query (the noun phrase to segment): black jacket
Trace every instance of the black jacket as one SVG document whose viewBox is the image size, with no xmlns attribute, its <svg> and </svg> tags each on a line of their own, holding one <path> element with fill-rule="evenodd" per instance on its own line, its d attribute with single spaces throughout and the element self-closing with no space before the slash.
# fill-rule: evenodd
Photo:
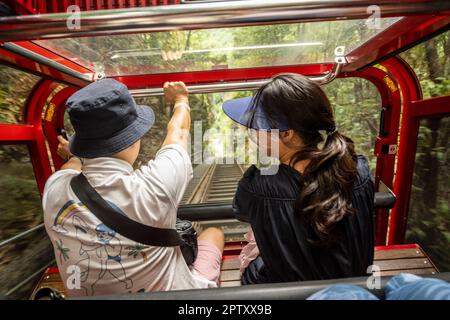
<svg viewBox="0 0 450 320">
<path fill-rule="evenodd" d="M 311 227 L 306 223 L 300 221 L 294 210 L 294 204 L 302 183 L 302 174 L 291 167 L 281 164 L 276 175 L 261 175 L 260 170 L 253 166 L 248 169 L 239 183 L 233 203 L 233 208 L 236 218 L 251 223 L 260 252 L 260 257 L 250 265 L 243 277 L 243 283 L 280 282 L 314 280 L 359 276 L 365 275 L 368 266 L 372 264 L 374 252 L 374 186 L 369 171 L 367 158 L 358 155 L 358 173 L 353 192 L 352 203 L 356 213 L 345 217 L 336 226 L 339 233 L 339 240 L 328 246 L 317 245 L 317 238 Z"/>
</svg>

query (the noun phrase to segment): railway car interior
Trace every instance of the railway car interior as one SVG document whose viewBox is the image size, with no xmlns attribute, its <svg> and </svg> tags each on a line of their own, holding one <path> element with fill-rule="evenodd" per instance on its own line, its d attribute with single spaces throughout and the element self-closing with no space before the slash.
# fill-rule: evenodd
<svg viewBox="0 0 450 320">
<path fill-rule="evenodd" d="M 0 167 L 4 176 L 25 174 L 24 161 L 32 164 L 26 168 L 36 181 L 37 191 L 17 186 L 18 180 L 0 181 L 1 194 L 5 199 L 4 210 L 13 192 L 42 194 L 47 178 L 65 162 L 57 155 L 58 137 L 62 129 L 69 135 L 73 133 L 65 111 L 66 100 L 78 89 L 102 78 L 113 78 L 125 84 L 138 102 L 154 106 L 156 122 L 149 135 L 144 137 L 138 164 L 153 157 L 161 144 L 170 114 L 163 100 L 163 84 L 167 81 L 184 81 L 191 95 L 193 134 L 210 132 L 198 145 L 190 145 L 194 174 L 178 210 L 178 217 L 193 221 L 197 231 L 213 226 L 223 228 L 225 235 L 225 247 L 222 262 L 219 288 L 120 295 L 101 298 L 124 299 L 202 299 L 206 297 L 221 299 L 302 299 L 331 283 L 365 283 L 366 278 L 356 278 L 241 286 L 238 256 L 246 241 L 247 224 L 235 220 L 232 210 L 232 201 L 238 182 L 251 162 L 239 163 L 226 152 L 231 143 L 218 140 L 214 134 L 240 129 L 221 112 L 222 103 L 229 99 L 250 95 L 273 75 L 286 72 L 302 74 L 320 84 L 331 98 L 340 128 L 353 132 L 357 148 L 368 157 L 375 186 L 375 265 L 379 266 L 383 283 L 392 276 L 404 272 L 450 280 L 449 253 L 450 244 L 449 163 L 450 118 L 449 61 L 442 81 L 447 87 L 437 93 L 424 92 L 424 83 L 409 64 L 405 54 L 431 41 L 446 41 L 442 50 L 449 54 L 450 3 L 445 0 L 390 1 L 386 0 L 324 1 L 293 0 L 289 1 L 197 1 L 193 0 L 135 1 L 40 1 L 0 1 L 0 67 L 11 75 L 27 75 L 27 80 L 11 90 L 27 92 L 25 97 L 11 101 L 16 96 L 1 96 L 0 141 Z M 45 233 L 42 216 L 22 224 L 13 221 L 4 211 L 0 214 L 0 260 L 0 295 L 7 298 L 49 298 L 49 287 L 68 299 L 54 260 L 65 256 L 55 257 Z M 441 209 L 416 206 L 414 195 L 418 175 L 434 177 L 427 168 L 418 165 L 419 149 L 425 135 L 434 135 L 445 141 L 432 150 L 443 153 L 431 166 L 439 166 L 447 198 L 441 201 Z M 411 222 L 419 219 L 418 211 L 429 216 L 441 214 L 439 229 L 447 236 L 438 249 L 409 235 L 426 231 Z M 9 169 L 3 157 L 20 155 L 16 169 Z M 13 112 L 8 105 L 20 103 L 17 120 L 5 120 Z M 343 102 L 344 95 L 351 96 L 349 102 Z M 426 125 L 441 119 L 440 125 Z M 25 197 L 24 208 L 29 211 Z M 140 252 L 129 252 L 139 257 Z"/>
</svg>

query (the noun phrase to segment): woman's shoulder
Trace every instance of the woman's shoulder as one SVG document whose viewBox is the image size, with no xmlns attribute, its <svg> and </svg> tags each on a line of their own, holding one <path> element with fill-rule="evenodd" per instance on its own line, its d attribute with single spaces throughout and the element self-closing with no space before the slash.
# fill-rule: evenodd
<svg viewBox="0 0 450 320">
<path fill-rule="evenodd" d="M 249 193 L 259 197 L 291 200 L 296 198 L 298 193 L 301 180 L 301 174 L 291 167 L 284 165 L 279 165 L 268 170 L 262 170 L 253 165 L 252 164 L 245 172 L 239 183 L 239 188 Z"/>
<path fill-rule="evenodd" d="M 262 170 L 253 165 L 248 168 L 243 175 L 242 179 L 240 180 L 238 188 L 248 194 L 253 195 L 258 197 L 280 199 L 295 200 L 299 193 L 303 177 L 301 173 L 288 165 L 280 164 L 275 169 L 267 170 Z M 373 182 L 370 172 L 368 158 L 362 155 L 357 155 L 357 175 L 355 183 L 355 190 L 362 188 L 368 184 Z"/>
</svg>

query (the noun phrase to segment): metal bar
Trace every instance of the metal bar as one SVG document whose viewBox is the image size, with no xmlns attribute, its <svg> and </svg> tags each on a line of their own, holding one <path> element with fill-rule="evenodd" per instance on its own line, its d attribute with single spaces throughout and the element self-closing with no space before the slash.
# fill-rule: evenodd
<svg viewBox="0 0 450 320">
<path fill-rule="evenodd" d="M 234 1 L 207 3 L 198 3 L 109 10 L 90 11 L 82 13 L 81 28 L 67 28 L 67 21 L 74 18 L 68 13 L 48 14 L 0 18 L 0 41 L 60 38 L 72 36 L 89 36 L 105 34 L 169 31 L 187 29 L 230 27 L 242 25 L 254 25 L 311 21 L 321 21 L 339 19 L 365 19 L 372 15 L 367 7 L 377 5 L 384 17 L 445 13 L 450 10 L 450 2 L 443 0 L 419 0 L 412 2 L 404 0 L 346 0 L 311 1 L 303 0 L 248 0 L 246 1 Z"/>
<path fill-rule="evenodd" d="M 35 272 L 18 284 L 8 291 L 8 292 L 4 295 L 9 296 L 21 288 L 30 281 L 34 278 L 40 274 L 49 267 L 55 263 L 55 261 L 53 258 L 51 261 L 41 268 Z"/>
<path fill-rule="evenodd" d="M 26 142 L 31 141 L 35 139 L 35 127 L 31 125 L 21 124 L 0 124 L 0 144 L 14 144 Z"/>
<path fill-rule="evenodd" d="M 73 77 L 80 80 L 92 82 L 94 74 L 93 73 L 85 74 L 78 72 L 51 59 L 45 57 L 30 50 L 23 48 L 23 47 L 13 43 L 8 42 L 1 45 L 2 48 L 8 51 L 31 60 L 40 64 L 42 64 Z"/>
<path fill-rule="evenodd" d="M 44 225 L 43 223 L 27 230 L 7 239 L 0 242 L 0 248 L 9 244 L 27 235 L 44 227 Z"/>
<path fill-rule="evenodd" d="M 367 289 L 367 276 L 362 277 L 357 277 L 336 279 L 278 283 L 248 285 L 237 287 L 200 289 L 192 290 L 180 290 L 126 294 L 119 294 L 104 296 L 74 297 L 68 299 L 80 300 L 82 299 L 97 300 L 196 300 L 231 300 L 235 301 L 240 300 L 303 300 L 315 293 L 321 290 L 337 284 L 352 284 Z M 380 298 L 384 298 L 384 290 L 387 283 L 392 277 L 383 275 L 380 279 L 380 288 L 369 289 L 369 291 Z M 450 272 L 445 272 L 436 274 L 426 274 L 422 275 L 424 278 L 440 279 L 450 283 Z"/>
<path fill-rule="evenodd" d="M 198 85 L 188 85 L 187 87 L 190 93 L 206 93 L 215 92 L 238 91 L 256 90 L 271 80 L 269 79 L 265 79 L 263 80 L 250 81 L 240 82 L 236 82 L 218 83 Z M 313 81 L 321 85 L 327 84 L 336 78 L 342 68 L 342 64 L 335 64 L 332 71 L 323 76 L 319 77 L 308 77 Z M 130 90 L 131 94 L 137 97 L 158 96 L 162 96 L 164 93 L 163 88 L 159 87 L 157 88 L 151 88 Z"/>
<path fill-rule="evenodd" d="M 234 219 L 235 217 L 233 213 L 232 206 L 231 204 L 190 204 L 188 205 L 182 205 L 178 208 L 177 215 L 179 218 L 194 221 L 203 221 L 223 219 Z"/>
<path fill-rule="evenodd" d="M 200 203 L 198 204 L 188 204 L 179 206 L 177 213 L 177 216 L 182 219 L 185 219 L 193 221 L 208 221 L 222 219 L 235 219 L 235 217 L 231 203 L 226 203 L 208 204 Z M 376 209 L 385 208 L 391 208 L 395 203 L 395 195 L 391 192 L 375 192 L 374 199 L 374 206 Z"/>
<path fill-rule="evenodd" d="M 435 117 L 442 117 L 450 115 L 450 95 L 446 95 L 448 96 L 443 96 L 426 99 L 424 100 L 412 101 L 411 106 L 412 109 L 411 114 L 414 117 L 418 117 L 422 119 L 426 118 Z"/>
<path fill-rule="evenodd" d="M 125 84 L 130 89 L 137 89 L 162 87 L 164 82 L 169 81 L 182 81 L 189 85 L 207 84 L 218 83 L 250 81 L 255 81 L 263 79 L 267 79 L 275 75 L 282 73 L 298 73 L 307 76 L 321 76 L 333 70 L 333 63 L 324 63 L 320 64 L 294 65 L 283 66 L 230 69 L 224 69 L 189 72 L 165 73 L 138 75 L 118 76 L 113 78 Z"/>
<path fill-rule="evenodd" d="M 270 80 L 266 79 L 265 80 L 255 81 L 240 82 L 222 83 L 199 85 L 195 85 L 187 86 L 189 92 L 194 94 L 197 93 L 223 92 L 230 91 L 240 91 L 255 90 L 268 82 Z M 131 94 L 136 97 L 162 96 L 164 93 L 162 88 L 149 88 L 143 89 L 130 90 Z"/>
<path fill-rule="evenodd" d="M 198 85 L 193 85 L 187 86 L 189 93 L 205 93 L 214 92 L 237 91 L 254 90 L 265 84 L 269 80 L 262 80 L 258 81 L 237 82 L 225 83 L 221 83 Z M 157 87 L 159 88 L 151 88 L 131 90 L 130 91 L 131 94 L 136 97 L 159 96 L 164 95 L 163 88 Z"/>
</svg>

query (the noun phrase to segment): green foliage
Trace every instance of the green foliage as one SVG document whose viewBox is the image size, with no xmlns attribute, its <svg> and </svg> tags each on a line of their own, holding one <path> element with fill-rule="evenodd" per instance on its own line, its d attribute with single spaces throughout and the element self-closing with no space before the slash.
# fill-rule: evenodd
<svg viewBox="0 0 450 320">
<path fill-rule="evenodd" d="M 33 85 L 36 83 L 38 78 L 32 75 L 10 68 L 0 65 L 0 79 L 3 79 L 0 83 L 0 123 L 17 123 L 21 120 L 22 107 L 28 94 L 31 90 Z"/>
<path fill-rule="evenodd" d="M 0 163 L 0 169 L 2 173 L 0 176 L 0 223 L 1 227 L 0 232 L 0 239 L 7 238 L 32 226 L 36 225 L 42 221 L 42 211 L 40 203 L 40 199 L 31 165 L 12 160 L 8 163 Z"/>
<path fill-rule="evenodd" d="M 374 154 L 374 142 L 378 134 L 380 109 L 381 101 L 377 90 L 369 81 L 359 78 L 345 78 L 343 79 L 338 79 L 327 85 L 324 88 L 334 109 L 338 130 L 348 136 L 355 142 L 356 152 L 365 156 L 369 159 L 369 165 L 373 175 L 376 167 L 376 158 Z"/>
<path fill-rule="evenodd" d="M 428 79 L 422 79 L 421 84 L 422 90 L 424 97 L 433 97 L 449 95 L 450 93 L 450 79 L 446 79 L 442 77 L 439 77 L 434 80 Z"/>
</svg>

